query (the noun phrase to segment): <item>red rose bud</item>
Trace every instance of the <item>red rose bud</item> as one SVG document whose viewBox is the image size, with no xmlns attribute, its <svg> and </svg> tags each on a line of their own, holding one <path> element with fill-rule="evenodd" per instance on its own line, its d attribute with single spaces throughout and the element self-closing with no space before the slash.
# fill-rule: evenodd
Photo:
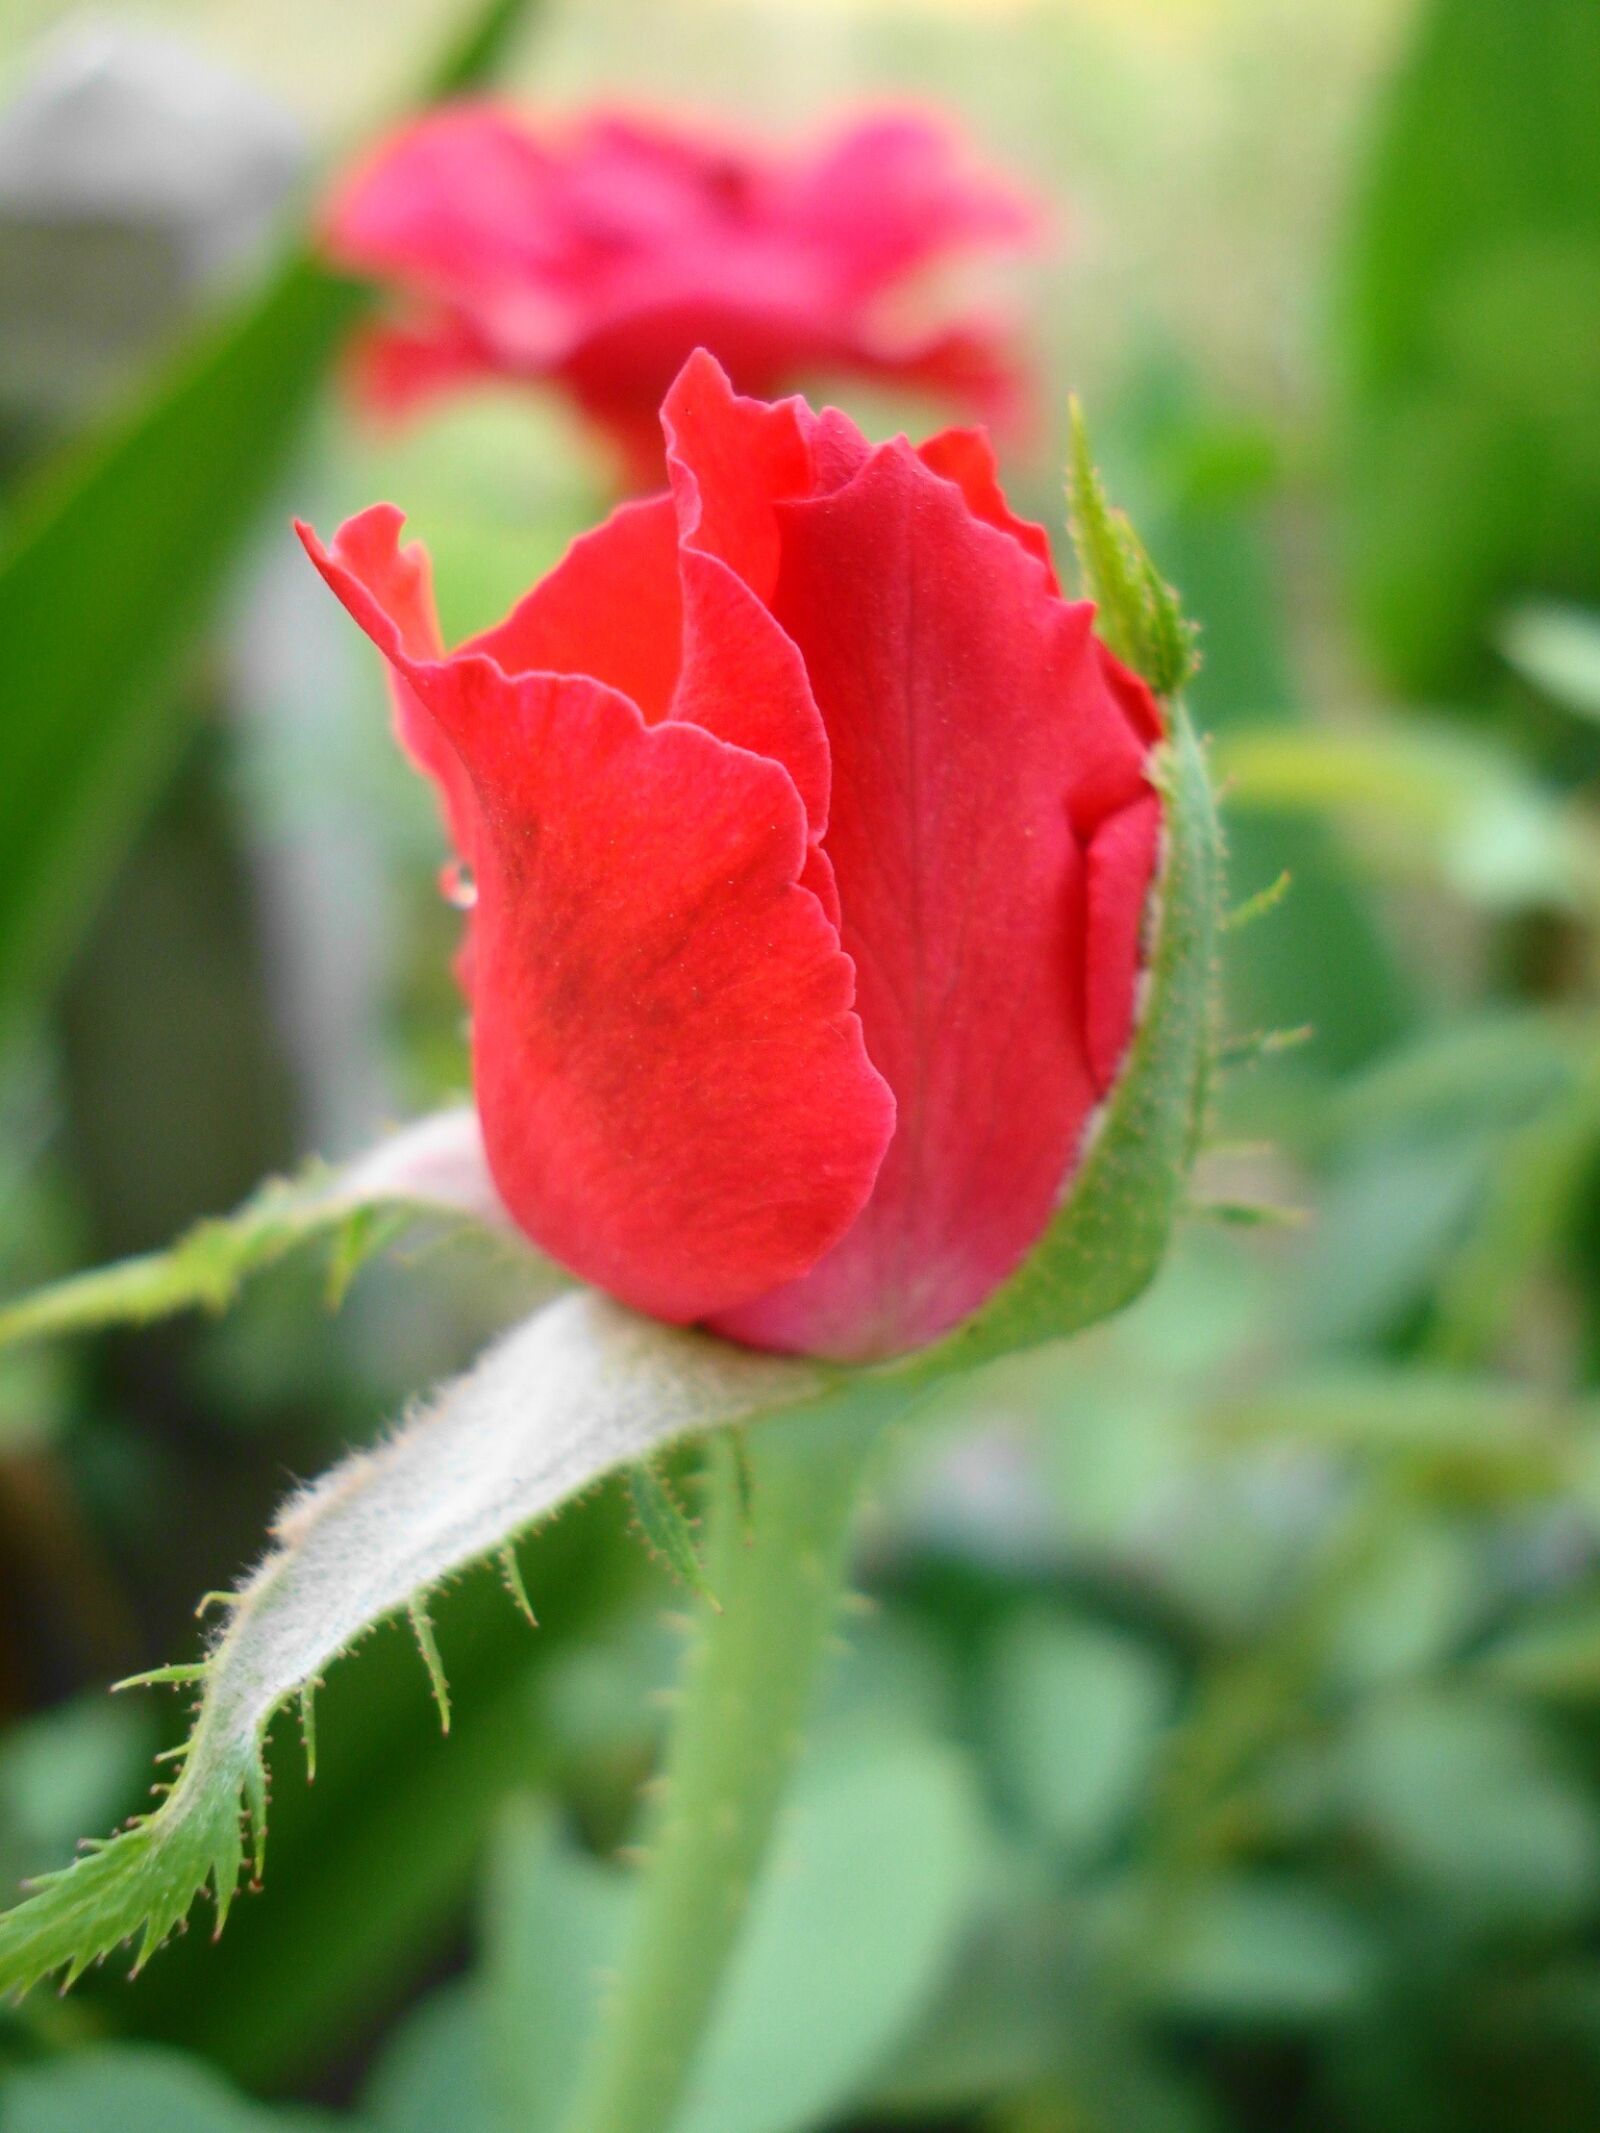
<svg viewBox="0 0 1600 2133">
<path fill-rule="evenodd" d="M 737 398 L 714 360 L 697 353 L 672 387 L 663 412 L 672 493 L 620 507 L 498 626 L 450 655 L 442 653 L 421 549 L 400 547 L 401 513 L 378 505 L 344 524 L 329 551 L 301 529 L 318 568 L 394 669 L 404 745 L 433 777 L 477 894 L 468 920 L 476 1093 L 491 1169 L 511 1215 L 548 1254 L 640 1310 L 771 1348 L 860 1360 L 920 1347 L 969 1317 L 1019 1266 L 1050 1224 L 1130 1043 L 1164 803 L 1150 776 L 1162 723 L 1151 691 L 1093 635 L 1093 607 L 1061 596 L 1044 531 L 1011 515 L 980 432 L 872 446 L 840 412 Z"/>
<path fill-rule="evenodd" d="M 926 115 L 898 111 L 867 116 L 817 147 L 783 155 L 640 116 L 597 111 L 564 130 L 535 128 L 507 110 L 470 103 L 424 116 L 382 143 L 340 186 L 325 217 L 328 249 L 339 265 L 392 286 L 404 304 L 396 324 L 373 330 L 362 344 L 357 371 L 368 402 L 393 411 L 461 382 L 493 376 L 557 383 L 618 446 L 635 487 L 655 487 L 662 477 L 659 406 L 678 369 L 698 345 L 714 352 L 742 391 L 768 395 L 819 372 L 859 374 L 926 388 L 994 421 L 1016 407 L 1024 381 L 995 322 L 966 316 L 935 331 L 909 331 L 888 310 L 919 271 L 963 248 L 1018 242 L 1036 233 L 1041 217 L 1021 195 L 967 164 L 944 129 Z"/>
</svg>

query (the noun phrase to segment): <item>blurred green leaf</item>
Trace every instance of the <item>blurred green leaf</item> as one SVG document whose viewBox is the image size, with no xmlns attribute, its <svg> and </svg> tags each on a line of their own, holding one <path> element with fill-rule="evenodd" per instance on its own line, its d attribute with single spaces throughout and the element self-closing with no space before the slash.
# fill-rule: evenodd
<svg viewBox="0 0 1600 2133">
<path fill-rule="evenodd" d="M 559 2125 L 571 2102 L 585 2040 L 596 2018 L 602 1979 L 620 1957 L 629 1913 L 632 1886 L 624 1872 L 576 1849 L 549 1805 L 523 1801 L 509 1809 L 492 1852 L 487 1884 L 481 2040 L 493 2122 L 507 2133 L 534 2133 Z"/>
<path fill-rule="evenodd" d="M 7 647 L 7 714 L 0 791 L 0 1020 L 25 990 L 49 978 L 173 761 L 191 714 L 172 670 L 216 600 L 241 544 L 271 495 L 322 376 L 364 301 L 356 287 L 327 273 L 308 250 L 294 257 L 232 317 L 207 329 L 144 401 L 56 469 L 10 514 L 0 561 L 0 639 Z M 425 98 L 469 88 L 494 64 L 524 12 L 523 0 L 491 0 L 453 43 L 424 92 Z"/>
<path fill-rule="evenodd" d="M 1359 1714 L 1340 1755 L 1345 1804 L 1357 1830 L 1401 1873 L 1468 1920 L 1543 1928 L 1586 1915 L 1600 1896 L 1600 1834 L 1589 1801 L 1541 1727 L 1509 1703 L 1463 1691 L 1439 1691 L 1424 1697 L 1410 1693 L 1375 1704 Z"/>
<path fill-rule="evenodd" d="M 97 2046 L 50 2064 L 0 2077 L 0 2123 L 7 2133 L 89 2133 L 114 2127 L 118 2133 L 336 2133 L 342 2122 L 330 2115 L 301 2108 L 268 2109 L 246 2100 L 198 2062 L 167 2049 L 127 2046 Z"/>
<path fill-rule="evenodd" d="M 965 1938 L 945 1983 L 873 2085 L 871 2101 L 884 2112 L 916 2124 L 976 2108 L 991 2099 L 1027 2089 L 1060 2063 L 1063 2023 L 1072 1986 L 1068 1951 L 1080 1942 L 1080 1922 L 1042 1890 L 1038 1860 L 1030 1853 L 1010 1861 L 1011 1872 L 991 1895 L 983 1916 Z"/>
<path fill-rule="evenodd" d="M 1377 1981 L 1377 1949 L 1352 1912 L 1312 1882 L 1264 1876 L 1223 1879 L 1192 1894 L 1162 1958 L 1156 1984 L 1164 2005 L 1178 2015 L 1244 2025 L 1304 2024 L 1344 2016 Z"/>
<path fill-rule="evenodd" d="M 1496 612 L 1528 593 L 1600 600 L 1600 405 L 1592 386 L 1600 324 L 1600 9 L 1582 0 L 1428 0 L 1382 113 L 1374 152 L 1360 188 L 1343 311 L 1349 391 L 1338 456 L 1350 509 L 1348 554 L 1359 608 L 1371 641 L 1397 680 L 1414 694 L 1452 692 L 1489 676 L 1488 637 Z"/>
<path fill-rule="evenodd" d="M 490 2094 L 480 1983 L 476 1976 L 457 1980 L 433 1992 L 403 2022 L 382 2051 L 363 2097 L 362 2123 L 377 2133 L 438 2133 L 447 2126 L 454 2133 L 506 2133 Z M 538 2121 L 518 2133 L 537 2133 Z"/>
<path fill-rule="evenodd" d="M 1575 1086 L 1596 1035 L 1582 1020 L 1540 1010 L 1482 1010 L 1428 1032 L 1388 1056 L 1339 1091 L 1328 1111 L 1328 1124 L 1336 1142 L 1390 1152 L 1405 1145 L 1427 1145 L 1504 1132 L 1529 1122 Z"/>
<path fill-rule="evenodd" d="M 1466 1538 L 1447 1518 L 1423 1510 L 1401 1523 L 1375 1549 L 1365 1576 L 1336 1610 L 1329 1669 L 1341 1683 L 1364 1691 L 1418 1675 L 1441 1664 L 1458 1648 L 1480 1620 L 1486 1596 L 1482 1564 Z"/>
<path fill-rule="evenodd" d="M 942 1981 L 973 1898 L 980 1853 L 976 1804 L 969 1774 L 953 1749 L 911 1738 L 847 1749 L 818 1761 L 796 1793 L 778 1846 L 753 1902 L 746 1935 L 685 2108 L 672 2133 L 797 2133 L 833 2120 L 885 2062 Z"/>
<path fill-rule="evenodd" d="M 1558 1701 L 1590 1704 L 1600 1701 L 1600 1597 L 1587 1592 L 1538 1609 L 1510 1626 L 1478 1655 L 1478 1665 L 1494 1683 L 1511 1691 Z"/>
<path fill-rule="evenodd" d="M 19 1879 L 68 1864 L 82 1830 L 111 1821 L 138 1792 L 141 1777 L 156 1742 L 152 1714 L 96 1695 L 77 1699 L 14 1725 L 0 1735 L 0 1890 L 9 1898 Z"/>
<path fill-rule="evenodd" d="M 1493 1150 L 1479 1137 L 1456 1143 L 1390 1148 L 1364 1154 L 1333 1178 L 1318 1209 L 1290 1298 L 1290 1326 L 1297 1345 L 1312 1348 L 1347 1345 L 1391 1332 L 1424 1302 L 1441 1267 L 1467 1233 L 1491 1171 Z"/>
<path fill-rule="evenodd" d="M 1168 1667 L 1156 1652 L 1129 1633 L 1043 1611 L 1015 1614 L 1001 1633 L 988 1665 L 990 1737 L 1008 1790 L 1035 1831 L 1082 1859 L 1098 1854 L 1133 1813 L 1149 1775 L 1158 1735 L 1176 1692 Z"/>
<path fill-rule="evenodd" d="M 1428 1353 L 1451 1363 L 1468 1364 L 1484 1359 L 1516 1324 L 1535 1276 L 1555 1272 L 1561 1240 L 1572 1234 L 1591 1187 L 1595 1156 L 1600 1147 L 1600 1056 L 1568 1093 L 1510 1136 L 1494 1152 L 1488 1190 L 1468 1234 L 1440 1274 L 1435 1319 L 1428 1336 Z"/>
<path fill-rule="evenodd" d="M 1277 1440 L 1407 1462 L 1499 1501 L 1524 1492 L 1550 1493 L 1570 1485 L 1574 1472 L 1570 1449 L 1571 1422 L 1584 1411 L 1511 1380 L 1363 1360 L 1338 1369 L 1295 1371 L 1215 1410 L 1214 1426 L 1231 1438 Z"/>
<path fill-rule="evenodd" d="M 0 563 L 0 630 L 10 655 L 4 777 L 0 779 L 0 1003 L 42 980 L 58 960 L 171 763 L 191 714 L 170 670 L 213 602 L 236 551 L 281 472 L 285 452 L 322 374 L 358 308 L 358 294 L 299 257 L 241 315 L 207 340 L 134 416 L 22 508 Z"/>
</svg>

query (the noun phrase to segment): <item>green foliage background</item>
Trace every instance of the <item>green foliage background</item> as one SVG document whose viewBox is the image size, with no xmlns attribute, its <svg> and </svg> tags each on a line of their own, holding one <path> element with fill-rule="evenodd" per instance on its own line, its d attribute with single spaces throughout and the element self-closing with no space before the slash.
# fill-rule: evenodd
<svg viewBox="0 0 1600 2133">
<path fill-rule="evenodd" d="M 1067 387 L 1084 395 L 1113 488 L 1205 631 L 1193 706 L 1227 784 L 1235 895 L 1293 873 L 1287 900 L 1228 940 L 1229 1071 L 1198 1197 L 1305 1210 L 1299 1227 L 1194 1219 L 1156 1290 L 1102 1334 L 994 1368 L 905 1435 L 871 1518 L 862 1587 L 786 1837 L 740 1957 L 687 2133 L 902 2126 L 1002 2133 L 1406 2133 L 1438 2126 L 1539 2133 L 1600 2121 L 1599 869 L 1593 794 L 1600 685 L 1600 16 L 1586 0 L 1041 0 L 1012 7 L 553 0 L 508 74 L 537 100 L 623 92 L 788 124 L 877 91 L 937 95 L 1062 202 L 1060 250 L 1023 284 L 1053 393 L 1043 435 L 1013 453 L 1012 488 L 1057 527 Z M 596 469 L 560 410 L 499 394 L 378 439 L 313 390 L 348 298 L 300 277 L 127 384 L 132 460 L 4 410 L 0 859 L 0 1288 L 154 1245 L 322 1142 L 459 1089 L 464 1068 L 429 804 L 388 757 L 378 682 L 316 605 L 274 607 L 290 506 L 318 519 L 392 493 L 432 545 L 449 629 L 488 621 L 597 511 Z M 455 1726 L 442 1744 L 414 1651 L 385 1631 L 319 1697 L 316 1786 L 280 1727 L 270 1881 L 213 1949 L 197 1930 L 129 1987 L 111 1973 L 0 2013 L 0 2133 L 261 2133 L 298 2124 L 379 2133 L 509 2133 L 555 2125 L 629 1899 L 625 1853 L 678 1651 L 677 1594 L 602 1492 L 524 1551 L 537 1636 L 483 1576 L 438 1609 Z M 525 1279 L 496 1258 L 374 1262 L 330 1318 L 315 1265 L 274 1269 L 233 1316 L 0 1360 L 0 1895 L 139 1804 L 150 1756 L 182 1718 L 157 1698 L 105 1700 L 103 1682 L 193 1649 L 192 1599 L 247 1564 L 289 1475 L 315 1472 L 518 1311 Z M 450 7 L 176 2 L 138 12 L 232 60 L 302 111 L 331 151 L 410 89 Z M 361 861 L 340 1050 L 306 1045 L 283 985 L 282 879 L 331 847 Z M 59 8 L 15 0 L 0 13 L 5 76 Z M 261 613 L 313 632 L 305 672 L 260 656 Z M 1308 1024 L 1309 1043 L 1262 1051 L 1251 1035 Z M 875 428 L 925 413 L 853 397 Z"/>
</svg>

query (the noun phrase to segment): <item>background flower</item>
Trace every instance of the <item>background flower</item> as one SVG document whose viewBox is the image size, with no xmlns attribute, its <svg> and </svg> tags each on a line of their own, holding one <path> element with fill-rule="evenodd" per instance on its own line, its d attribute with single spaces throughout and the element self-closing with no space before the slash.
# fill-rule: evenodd
<svg viewBox="0 0 1600 2133">
<path fill-rule="evenodd" d="M 338 187 L 326 213 L 326 243 L 339 263 L 391 285 L 399 300 L 397 321 L 367 334 L 358 359 L 363 389 L 373 403 L 395 411 L 456 384 L 493 375 L 557 383 L 613 441 L 635 486 L 660 479 L 660 398 L 694 346 L 710 347 L 742 390 L 765 394 L 817 373 L 862 375 L 922 388 L 996 417 L 1016 410 L 1025 377 L 1004 325 L 972 313 L 932 327 L 901 302 L 923 271 L 962 250 L 1020 243 L 1038 234 L 1040 213 L 1022 193 L 971 163 L 944 121 L 912 109 L 871 113 L 809 147 L 775 151 L 715 129 L 607 109 L 541 126 L 494 104 L 466 104 L 418 118 L 381 143 Z"/>
</svg>

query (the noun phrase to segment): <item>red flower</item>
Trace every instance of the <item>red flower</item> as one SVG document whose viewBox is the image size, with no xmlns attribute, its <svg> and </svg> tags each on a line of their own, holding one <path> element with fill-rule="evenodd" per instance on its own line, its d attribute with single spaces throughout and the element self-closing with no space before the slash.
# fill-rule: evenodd
<svg viewBox="0 0 1600 2133">
<path fill-rule="evenodd" d="M 1092 636 L 1092 607 L 1060 596 L 1043 531 L 1010 515 L 981 432 L 873 447 L 837 411 L 737 399 L 713 359 L 697 353 L 671 389 L 664 411 L 672 494 L 620 507 L 497 627 L 449 656 L 441 654 L 422 550 L 398 546 L 401 514 L 383 504 L 345 523 L 329 552 L 301 529 L 322 573 L 395 670 L 405 744 L 436 781 L 478 894 L 470 922 L 476 1092 L 492 1173 L 513 1217 L 555 1258 L 644 1311 L 775 1348 L 860 1359 L 921 1345 L 962 1320 L 1016 1267 L 1045 1229 L 1129 1040 L 1161 815 L 1147 772 L 1160 721 L 1150 692 Z"/>
<path fill-rule="evenodd" d="M 620 448 L 636 487 L 661 481 L 660 404 L 676 372 L 697 345 L 712 349 L 741 390 L 768 395 L 810 373 L 850 371 L 928 387 L 994 417 L 1018 398 L 1021 381 L 994 323 L 969 319 L 932 335 L 895 326 L 884 306 L 919 270 L 962 246 L 1024 239 L 1036 226 L 1032 207 L 992 178 L 965 168 L 949 136 L 926 116 L 898 111 L 865 118 L 815 150 L 784 156 L 644 118 L 597 111 L 565 133 L 539 133 L 509 111 L 469 103 L 421 118 L 382 144 L 342 185 L 327 214 L 328 247 L 342 266 L 393 284 L 412 308 L 400 323 L 369 334 L 360 360 L 366 393 L 378 405 L 397 409 L 446 386 L 489 375 L 556 380 Z"/>
</svg>

